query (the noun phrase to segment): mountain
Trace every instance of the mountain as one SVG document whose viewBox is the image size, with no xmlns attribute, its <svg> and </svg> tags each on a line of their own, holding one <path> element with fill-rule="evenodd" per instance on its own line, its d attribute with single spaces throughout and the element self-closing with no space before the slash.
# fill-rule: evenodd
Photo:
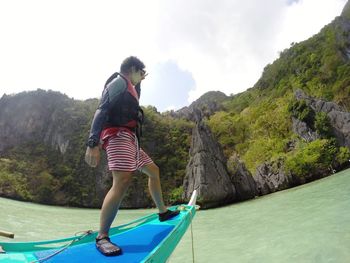
<svg viewBox="0 0 350 263">
<path fill-rule="evenodd" d="M 350 147 L 350 5 L 348 0 L 341 14 L 314 36 L 300 43 L 293 43 L 290 48 L 282 51 L 278 59 L 266 66 L 260 78 L 253 87 L 242 93 L 230 96 L 217 91 L 208 92 L 190 105 L 176 112 L 158 113 L 154 107 L 144 108 L 146 118 L 141 145 L 150 155 L 160 168 L 162 184 L 165 199 L 168 204 L 187 199 L 195 188 L 199 193 L 199 201 L 203 208 L 209 208 L 249 199 L 312 181 L 330 175 L 335 171 L 349 167 Z M 84 162 L 85 144 L 93 115 L 98 103 L 97 99 L 77 101 L 57 92 L 39 90 L 4 96 L 0 99 L 0 196 L 43 203 L 74 206 L 99 207 L 111 182 L 105 159 L 97 169 L 89 168 Z M 126 208 L 148 207 L 153 205 L 147 189 L 147 177 L 137 174 L 123 204 Z"/>
<path fill-rule="evenodd" d="M 99 207 L 111 183 L 111 177 L 107 169 L 105 156 L 97 170 L 87 166 L 84 161 L 85 145 L 87 140 L 92 119 L 98 104 L 98 99 L 82 101 L 73 100 L 62 94 L 51 91 L 38 90 L 31 92 L 24 92 L 13 95 L 3 95 L 0 101 L 0 196 L 23 200 L 49 204 L 90 207 Z M 189 141 L 191 126 L 189 122 L 161 116 L 153 107 L 144 108 L 146 115 L 144 126 L 144 136 L 141 141 L 141 145 L 157 163 L 162 171 L 163 187 L 169 191 L 164 195 L 167 202 L 173 202 L 179 187 L 181 188 L 188 155 Z M 152 204 L 147 187 L 147 178 L 139 176 L 134 177 L 134 182 L 123 204 L 124 207 L 147 207 Z"/>
<path fill-rule="evenodd" d="M 204 116 L 208 116 L 212 115 L 215 111 L 223 110 L 222 102 L 228 99 L 228 96 L 222 92 L 218 91 L 209 91 L 193 102 L 188 107 L 184 107 L 176 111 L 170 111 L 169 115 L 176 118 L 185 118 L 185 119 L 194 121 L 195 119 L 195 111 L 201 111 Z"/>
<path fill-rule="evenodd" d="M 344 7 L 342 11 L 341 16 L 347 19 L 350 19 L 350 2 L 348 1 Z"/>
</svg>

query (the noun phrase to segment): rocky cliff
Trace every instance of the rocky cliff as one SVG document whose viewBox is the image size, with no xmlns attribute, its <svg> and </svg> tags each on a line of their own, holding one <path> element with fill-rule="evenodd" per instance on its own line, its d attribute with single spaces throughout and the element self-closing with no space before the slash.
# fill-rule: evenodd
<svg viewBox="0 0 350 263">
<path fill-rule="evenodd" d="M 315 170 L 303 177 L 300 177 L 293 175 L 285 169 L 284 160 L 281 158 L 271 162 L 266 162 L 257 167 L 256 174 L 253 176 L 257 186 L 257 191 L 259 195 L 263 195 L 293 187 L 297 185 L 303 184 L 332 174 L 334 169 L 338 169 L 337 163 L 335 163 L 327 169 L 323 170 L 321 169 Z M 295 93 L 295 98 L 299 101 L 305 101 L 307 106 L 315 113 L 323 112 L 327 114 L 331 128 L 332 134 L 335 138 L 338 145 L 350 148 L 349 142 L 350 130 L 350 112 L 346 112 L 342 107 L 333 102 L 329 102 L 324 100 L 315 98 L 307 95 L 304 91 L 298 89 Z M 292 122 L 293 132 L 299 136 L 304 141 L 309 143 L 323 137 L 316 130 L 313 123 L 307 123 L 292 116 Z"/>
<path fill-rule="evenodd" d="M 198 201 L 202 208 L 208 208 L 215 207 L 239 201 L 250 199 L 256 197 L 256 186 L 252 176 L 238 156 L 233 155 L 227 160 L 223 153 L 222 148 L 215 138 L 207 125 L 203 122 L 203 112 L 197 108 L 194 112 L 194 117 L 196 120 L 196 124 L 192 132 L 192 139 L 190 151 L 190 159 L 187 166 L 183 185 L 184 191 L 183 199 L 188 199 L 194 190 L 198 190 Z"/>
<path fill-rule="evenodd" d="M 70 108 L 73 106 L 72 102 L 69 98 L 58 93 L 52 92 L 47 93 L 43 91 L 38 91 L 36 96 L 30 96 L 30 93 L 23 93 L 16 96 L 11 96 L 4 95 L 0 101 L 0 138 L 2 143 L 0 145 L 0 152 L 16 144 L 24 143 L 33 140 L 39 140 L 49 144 L 54 148 L 58 149 L 61 153 L 65 153 L 70 144 L 69 138 L 73 131 L 68 128 L 73 120 L 62 110 L 65 108 Z"/>
<path fill-rule="evenodd" d="M 187 107 L 183 107 L 183 108 L 175 112 L 171 112 L 170 114 L 174 117 L 179 118 L 184 118 L 193 121 L 195 121 L 196 117 L 195 115 L 196 115 L 195 111 L 201 111 L 201 114 L 203 118 L 207 118 L 216 112 L 224 109 L 222 102 L 228 99 L 228 95 L 227 97 L 223 92 L 217 91 L 210 91 L 201 96 L 201 97 L 192 103 L 191 104 L 191 105 Z"/>
<path fill-rule="evenodd" d="M 284 169 L 284 160 L 276 160 L 276 161 L 264 163 L 257 167 L 256 173 L 254 177 L 255 182 L 256 186 L 257 195 L 264 195 L 278 191 L 290 188 L 300 184 L 299 178 L 293 176 Z"/>
<path fill-rule="evenodd" d="M 345 18 L 350 20 L 350 1 L 347 1 L 347 2 L 344 7 L 342 11 L 341 16 Z"/>
<path fill-rule="evenodd" d="M 237 200 L 242 201 L 246 200 L 251 199 L 258 195 L 257 186 L 252 175 L 246 167 L 243 161 L 235 153 L 227 160 L 227 168 L 232 182 L 235 187 L 236 191 Z"/>
<path fill-rule="evenodd" d="M 184 199 L 188 199 L 193 191 L 197 189 L 199 197 L 198 200 L 203 208 L 207 208 L 219 206 L 225 204 L 232 203 L 236 198 L 236 190 L 230 179 L 226 166 L 226 161 L 219 144 L 215 140 L 207 126 L 202 121 L 198 121 L 193 129 L 192 136 L 192 140 L 190 152 L 190 159 L 186 169 L 186 175 L 184 179 Z"/>
<path fill-rule="evenodd" d="M 295 93 L 296 100 L 304 100 L 309 107 L 316 113 L 322 112 L 327 114 L 331 126 L 332 132 L 340 146 L 345 146 L 350 148 L 350 112 L 346 112 L 346 110 L 340 106 L 333 102 L 326 101 L 321 99 L 314 98 L 310 96 L 306 95 L 306 93 L 301 90 L 297 90 Z M 295 127 L 294 131 L 300 136 L 308 141 L 314 140 L 320 137 L 308 124 L 295 119 L 293 122 L 293 128 Z"/>
</svg>

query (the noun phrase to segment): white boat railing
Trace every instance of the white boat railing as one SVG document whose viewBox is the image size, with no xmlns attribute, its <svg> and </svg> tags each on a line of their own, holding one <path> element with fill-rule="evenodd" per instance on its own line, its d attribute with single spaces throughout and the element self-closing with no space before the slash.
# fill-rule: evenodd
<svg viewBox="0 0 350 263">
<path fill-rule="evenodd" d="M 195 206 L 196 204 L 196 202 L 198 194 L 197 190 L 194 190 L 191 196 L 190 200 L 188 204 L 190 206 Z"/>
</svg>

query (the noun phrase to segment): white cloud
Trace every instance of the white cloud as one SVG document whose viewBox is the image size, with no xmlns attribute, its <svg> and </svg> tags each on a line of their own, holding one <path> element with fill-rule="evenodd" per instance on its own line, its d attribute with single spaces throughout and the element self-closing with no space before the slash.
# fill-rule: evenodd
<svg viewBox="0 0 350 263">
<path fill-rule="evenodd" d="M 185 71 L 180 69 L 177 64 L 172 61 L 165 61 L 167 62 L 160 63 L 154 66 L 152 70 L 152 73 L 147 76 L 147 80 L 141 85 L 142 93 L 140 101 L 141 105 L 151 105 L 156 106 L 159 111 L 169 110 L 169 105 L 172 105 L 172 109 L 178 109 L 182 107 L 187 106 L 187 100 L 189 92 L 195 85 L 195 83 L 190 72 Z"/>
<path fill-rule="evenodd" d="M 277 51 L 281 51 L 284 49 L 289 47 L 292 42 L 299 42 L 304 40 L 319 32 L 322 28 L 333 20 L 336 16 L 340 15 L 341 11 L 347 0 L 300 0 L 292 4 L 286 9 L 283 17 L 281 30 L 278 35 L 274 48 Z"/>
<path fill-rule="evenodd" d="M 265 65 L 277 58 L 278 52 L 289 46 L 291 42 L 301 41 L 316 33 L 342 11 L 347 0 L 301 0 L 297 1 L 283 0 L 251 0 L 247 1 L 231 0 L 212 1 L 208 0 L 131 0 L 127 1 L 101 0 L 50 1 L 42 0 L 14 0 L 0 2 L 0 30 L 2 38 L 0 45 L 0 93 L 13 93 L 40 88 L 58 90 L 72 97 L 83 99 L 100 96 L 104 82 L 109 75 L 118 70 L 122 59 L 130 55 L 137 55 L 145 62 L 151 74 L 158 73 L 157 66 L 170 60 L 175 62 L 180 70 L 190 73 L 196 86 L 189 92 L 188 103 L 210 90 L 221 90 L 227 94 L 241 92 L 254 85 L 260 76 Z M 155 98 L 155 107 L 160 98 Z M 156 86 L 154 90 L 164 88 Z"/>
</svg>

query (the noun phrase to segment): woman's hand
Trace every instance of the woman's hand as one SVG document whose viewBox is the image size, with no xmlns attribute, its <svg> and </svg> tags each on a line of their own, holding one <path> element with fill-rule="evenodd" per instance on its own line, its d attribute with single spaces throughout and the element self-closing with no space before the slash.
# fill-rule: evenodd
<svg viewBox="0 0 350 263">
<path fill-rule="evenodd" d="M 100 160 L 100 151 L 99 146 L 97 146 L 92 148 L 88 147 L 87 148 L 85 155 L 85 162 L 91 167 L 95 167 L 99 164 Z"/>
</svg>

